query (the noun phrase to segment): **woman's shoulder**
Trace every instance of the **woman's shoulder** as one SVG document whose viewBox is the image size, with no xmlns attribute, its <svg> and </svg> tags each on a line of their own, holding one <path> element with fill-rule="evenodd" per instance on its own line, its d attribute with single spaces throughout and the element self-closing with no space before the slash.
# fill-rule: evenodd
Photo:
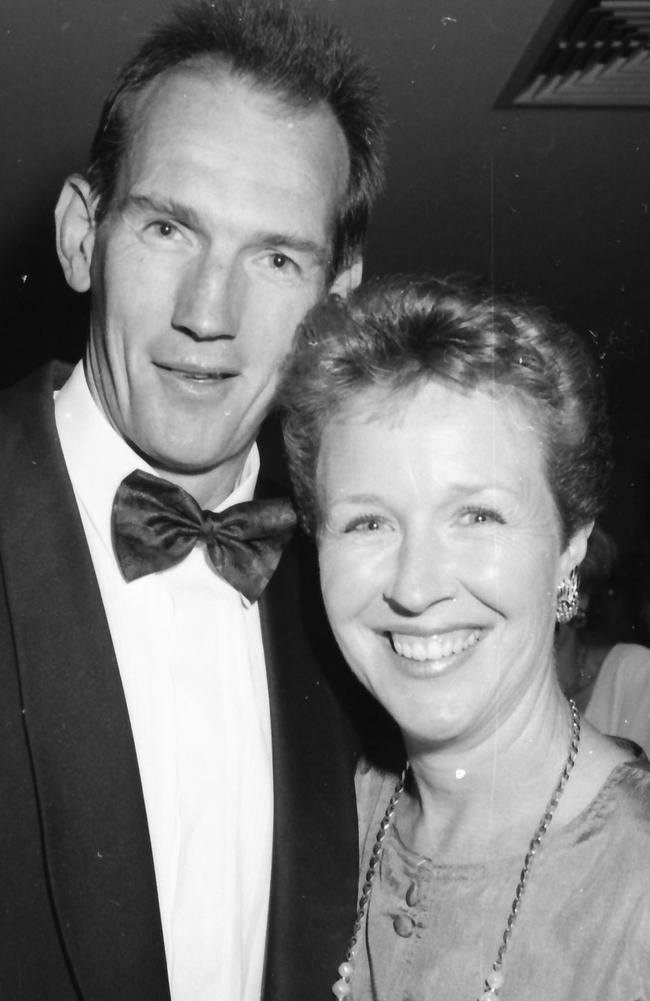
<svg viewBox="0 0 650 1001">
<path fill-rule="evenodd" d="M 374 812 L 379 802 L 384 802 L 385 808 L 400 779 L 400 775 L 396 772 L 384 770 L 370 764 L 363 758 L 358 764 L 355 777 L 355 784 L 357 799 L 357 806 L 360 818 L 362 813 L 366 813 L 370 810 Z"/>
<path fill-rule="evenodd" d="M 612 794 L 618 798 L 624 803 L 629 803 L 647 814 L 650 822 L 650 762 L 644 754 L 625 761 L 616 768 L 610 777 L 609 784 Z"/>
<path fill-rule="evenodd" d="M 603 900 L 607 909 L 607 926 L 613 933 L 619 948 L 626 953 L 628 965 L 643 963 L 644 975 L 648 975 L 650 931 L 650 764 L 646 758 L 628 760 L 616 766 L 590 807 L 567 832 L 568 836 L 562 844 L 560 869 L 581 888 L 584 906 L 595 915 L 603 915 Z"/>
<path fill-rule="evenodd" d="M 391 798 L 400 780 L 400 775 L 395 772 L 382 770 L 363 760 L 358 765 L 355 778 L 361 854 L 363 854 L 368 837 L 375 834 Z"/>
<path fill-rule="evenodd" d="M 632 840 L 646 846 L 650 853 L 650 763 L 645 755 L 622 762 L 614 768 L 598 794 L 582 816 L 582 822 L 588 824 L 595 822 L 598 827 L 602 825 L 612 843 L 620 836 L 628 844 Z"/>
</svg>

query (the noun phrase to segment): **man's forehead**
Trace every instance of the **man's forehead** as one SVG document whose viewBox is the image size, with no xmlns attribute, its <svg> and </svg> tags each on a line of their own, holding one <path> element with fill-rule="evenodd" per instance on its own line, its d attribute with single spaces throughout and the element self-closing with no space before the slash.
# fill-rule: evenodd
<svg viewBox="0 0 650 1001">
<path fill-rule="evenodd" d="M 123 111 L 128 123 L 127 137 L 131 146 L 146 128 L 152 115 L 174 102 L 180 104 L 185 103 L 190 110 L 197 87 L 207 84 L 215 90 L 215 96 L 236 99 L 243 96 L 269 118 L 285 121 L 327 121 L 340 136 L 342 151 L 349 161 L 349 152 L 346 138 L 334 113 L 326 100 L 301 100 L 275 87 L 268 86 L 251 75 L 239 73 L 233 70 L 223 58 L 201 57 L 167 69 L 148 82 L 140 90 L 124 98 Z"/>
<path fill-rule="evenodd" d="M 346 138 L 333 112 L 324 100 L 307 108 L 290 105 L 280 96 L 248 78 L 236 75 L 222 65 L 202 62 L 182 65 L 159 75 L 134 96 L 125 111 L 128 117 L 127 144 L 123 152 L 118 179 L 117 201 L 126 194 L 135 173 L 139 172 L 145 160 L 169 164 L 183 152 L 185 142 L 202 144 L 201 133 L 205 136 L 205 148 L 216 146 L 217 157 L 227 147 L 232 152 L 242 148 L 249 152 L 259 142 L 256 124 L 264 131 L 264 119 L 279 123 L 269 134 L 269 147 L 259 153 L 263 163 L 266 151 L 266 170 L 272 173 L 283 161 L 290 169 L 285 178 L 291 177 L 291 163 L 300 164 L 303 172 L 308 172 L 315 190 L 319 183 L 334 212 L 344 199 L 349 177 L 350 159 Z M 273 151 L 282 156 L 274 165 Z"/>
</svg>

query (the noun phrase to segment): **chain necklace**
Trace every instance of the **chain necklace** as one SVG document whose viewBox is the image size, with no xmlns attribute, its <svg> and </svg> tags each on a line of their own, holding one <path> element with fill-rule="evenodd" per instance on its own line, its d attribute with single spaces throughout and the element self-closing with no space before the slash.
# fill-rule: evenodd
<svg viewBox="0 0 650 1001">
<path fill-rule="evenodd" d="M 568 755 L 560 778 L 527 850 L 519 880 L 498 951 L 490 972 L 486 978 L 483 991 L 477 1001 L 494 1001 L 504 983 L 503 963 L 535 856 L 547 831 L 577 756 L 580 738 L 580 714 L 574 701 L 569 699 L 571 714 L 571 737 Z M 344 962 L 337 968 L 341 978 L 332 986 L 332 992 L 340 1001 L 351 997 L 355 953 L 361 928 L 367 914 L 373 883 L 383 852 L 385 839 L 390 827 L 394 813 L 405 786 L 409 765 L 407 764 L 395 788 L 379 826 L 362 889 L 351 937 Z"/>
</svg>

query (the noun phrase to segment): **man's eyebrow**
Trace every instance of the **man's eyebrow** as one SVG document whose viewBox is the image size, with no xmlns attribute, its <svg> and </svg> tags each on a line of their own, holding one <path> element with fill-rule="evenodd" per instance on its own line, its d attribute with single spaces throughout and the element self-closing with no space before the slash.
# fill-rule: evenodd
<svg viewBox="0 0 650 1001">
<path fill-rule="evenodd" d="M 139 210 L 145 212 L 151 212 L 180 221 L 195 229 L 201 229 L 199 217 L 193 209 L 172 199 L 161 197 L 131 193 L 125 197 L 121 204 L 121 211 L 127 211 Z"/>
<path fill-rule="evenodd" d="M 203 230 L 201 221 L 195 210 L 170 198 L 134 193 L 130 193 L 121 201 L 120 210 L 124 212 L 134 211 L 151 212 L 181 222 L 193 229 Z M 312 256 L 318 265 L 326 266 L 330 263 L 331 255 L 330 247 L 314 240 L 306 239 L 296 234 L 260 231 L 252 235 L 250 242 L 271 248 L 280 247 L 299 253 L 304 253 Z"/>
<path fill-rule="evenodd" d="M 303 238 L 293 234 L 273 233 L 259 233 L 257 242 L 270 247 L 280 247 L 300 253 L 304 253 L 313 256 L 319 265 L 328 265 L 331 256 L 330 248 L 317 241 Z"/>
</svg>

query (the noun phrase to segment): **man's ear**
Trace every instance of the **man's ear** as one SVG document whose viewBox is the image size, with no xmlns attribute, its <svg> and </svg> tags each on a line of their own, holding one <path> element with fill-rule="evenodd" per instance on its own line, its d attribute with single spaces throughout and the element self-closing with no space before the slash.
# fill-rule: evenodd
<svg viewBox="0 0 650 1001">
<path fill-rule="evenodd" d="M 80 175 L 70 175 L 64 184 L 55 209 L 57 252 L 67 282 L 75 291 L 84 292 L 90 288 L 90 267 L 95 239 L 94 199 L 92 198 L 88 181 Z"/>
<path fill-rule="evenodd" d="M 348 294 L 361 283 L 363 271 L 363 261 L 361 257 L 357 257 L 349 267 L 339 273 L 334 280 L 330 288 L 330 292 L 338 295 L 343 299 L 347 298 Z"/>
</svg>

